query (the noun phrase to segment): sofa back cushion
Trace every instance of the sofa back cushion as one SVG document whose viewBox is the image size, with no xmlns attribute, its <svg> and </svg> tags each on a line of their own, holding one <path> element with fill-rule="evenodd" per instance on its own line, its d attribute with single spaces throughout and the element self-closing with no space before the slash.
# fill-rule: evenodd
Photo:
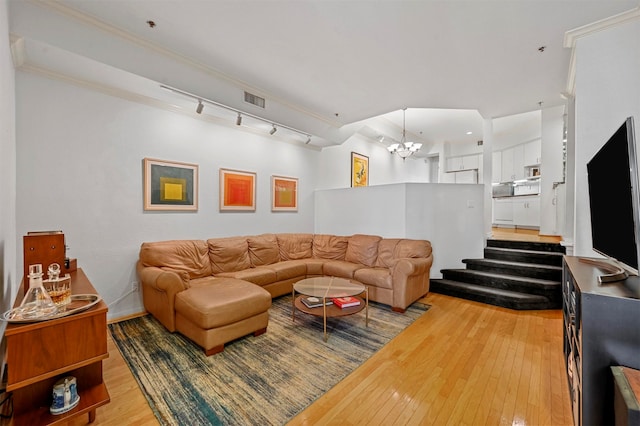
<svg viewBox="0 0 640 426">
<path fill-rule="evenodd" d="M 313 237 L 313 245 L 312 250 L 314 258 L 337 260 L 345 260 L 345 257 L 349 239 L 348 237 L 320 234 L 315 234 Z"/>
<path fill-rule="evenodd" d="M 382 238 L 378 236 L 357 234 L 350 237 L 345 257 L 346 261 L 372 267 L 375 265 L 378 255 L 378 244 Z"/>
<path fill-rule="evenodd" d="M 430 241 L 426 240 L 419 240 L 403 239 L 398 242 L 394 252 L 394 256 L 396 259 L 403 258 L 427 258 L 431 256 L 432 252 L 432 247 Z"/>
<path fill-rule="evenodd" d="M 254 267 L 272 264 L 280 261 L 280 255 L 277 238 L 275 234 L 264 234 L 256 236 L 251 236 L 247 238 L 249 250 L 249 256 L 251 264 Z"/>
<path fill-rule="evenodd" d="M 143 265 L 157 267 L 178 272 L 186 272 L 191 279 L 204 277 L 212 274 L 211 266 L 208 255 L 207 243 L 203 240 L 169 240 L 171 241 L 146 242 L 141 245 L 139 257 Z"/>
<path fill-rule="evenodd" d="M 287 260 L 294 260 L 312 258 L 313 234 L 291 233 L 286 233 L 284 234 L 277 234 L 277 243 L 278 241 L 280 259 L 284 261 Z"/>
<path fill-rule="evenodd" d="M 231 237 L 227 238 L 216 238 L 207 240 L 209 257 L 213 274 L 228 272 L 235 272 L 246 269 L 251 267 L 248 250 L 248 244 L 247 237 Z"/>
<path fill-rule="evenodd" d="M 396 247 L 401 240 L 402 239 L 382 239 L 378 245 L 378 257 L 376 261 L 376 267 L 384 267 L 389 268 L 395 264 L 395 258 L 394 256 Z"/>
</svg>

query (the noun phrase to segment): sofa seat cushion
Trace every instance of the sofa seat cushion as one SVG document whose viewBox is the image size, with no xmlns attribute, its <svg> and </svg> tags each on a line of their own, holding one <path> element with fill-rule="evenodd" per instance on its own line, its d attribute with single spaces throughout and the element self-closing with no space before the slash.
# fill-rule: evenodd
<svg viewBox="0 0 640 426">
<path fill-rule="evenodd" d="M 258 268 L 251 268 L 240 271 L 217 274 L 216 277 L 233 278 L 250 282 L 251 283 L 262 286 L 271 284 L 277 281 L 276 272 L 266 267 L 260 267 Z"/>
<path fill-rule="evenodd" d="M 202 329 L 206 330 L 234 323 L 267 311 L 270 307 L 272 299 L 270 293 L 260 287 L 244 281 L 232 279 L 218 279 L 216 283 L 208 286 L 201 286 L 193 287 L 177 294 L 175 307 L 176 311 Z"/>
<path fill-rule="evenodd" d="M 324 275 L 323 270 L 324 264 L 328 261 L 323 259 L 307 259 L 303 260 L 306 266 L 306 272 L 307 276 L 313 276 Z"/>
<path fill-rule="evenodd" d="M 307 267 L 305 263 L 301 261 L 292 260 L 294 261 L 288 261 L 280 262 L 265 266 L 260 268 L 270 269 L 276 273 L 276 281 L 282 281 L 298 277 L 305 277 L 307 272 Z"/>
<path fill-rule="evenodd" d="M 380 288 L 385 288 L 392 289 L 392 276 L 388 268 L 363 268 L 355 271 L 354 275 L 354 279 L 366 285 L 371 285 Z"/>
<path fill-rule="evenodd" d="M 356 270 L 364 268 L 365 266 L 358 264 L 345 261 L 333 260 L 329 261 L 326 261 L 323 267 L 323 275 L 329 276 L 333 276 L 350 279 L 354 278 L 354 274 Z"/>
</svg>

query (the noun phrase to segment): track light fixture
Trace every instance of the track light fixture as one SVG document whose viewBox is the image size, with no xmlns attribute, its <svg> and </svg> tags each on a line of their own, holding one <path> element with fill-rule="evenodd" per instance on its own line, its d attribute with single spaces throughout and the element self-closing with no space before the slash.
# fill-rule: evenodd
<svg viewBox="0 0 640 426">
<path fill-rule="evenodd" d="M 278 123 L 273 122 L 264 118 L 237 109 L 215 101 L 169 86 L 160 84 L 160 87 L 171 92 L 199 101 L 196 111 L 199 115 L 202 111 L 205 103 L 212 105 L 237 113 L 236 124 L 241 126 L 243 115 L 272 125 L 272 129 L 268 132 L 272 135 L 280 128 L 283 128 L 308 138 L 305 144 L 309 143 L 311 139 L 311 135 L 295 128 Z"/>
</svg>

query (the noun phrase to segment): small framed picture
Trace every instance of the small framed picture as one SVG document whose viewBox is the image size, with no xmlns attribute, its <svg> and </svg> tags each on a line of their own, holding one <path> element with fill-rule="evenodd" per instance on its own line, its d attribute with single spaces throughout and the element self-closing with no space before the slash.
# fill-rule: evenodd
<svg viewBox="0 0 640 426">
<path fill-rule="evenodd" d="M 144 176 L 144 210 L 153 211 L 198 211 L 198 165 L 186 163 L 144 158 L 143 162 Z"/>
<path fill-rule="evenodd" d="M 351 187 L 368 186 L 369 162 L 369 157 L 353 152 L 351 154 Z"/>
<path fill-rule="evenodd" d="M 298 211 L 298 179 L 289 177 L 277 176 L 271 176 L 271 193 L 272 205 L 271 207 L 272 211 Z"/>
<path fill-rule="evenodd" d="M 226 169 L 219 169 L 220 191 L 220 211 L 255 211 L 256 207 L 256 173 L 250 172 Z"/>
</svg>

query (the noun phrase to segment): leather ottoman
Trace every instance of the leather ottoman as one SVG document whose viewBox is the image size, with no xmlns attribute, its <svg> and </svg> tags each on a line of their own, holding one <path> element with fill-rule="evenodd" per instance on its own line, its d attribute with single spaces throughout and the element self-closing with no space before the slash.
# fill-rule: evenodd
<svg viewBox="0 0 640 426">
<path fill-rule="evenodd" d="M 220 278 L 210 285 L 192 287 L 177 294 L 175 303 L 176 319 L 176 330 L 196 343 L 204 349 L 207 356 L 220 352 L 224 349 L 224 344 L 251 333 L 257 336 L 265 332 L 268 324 L 269 315 L 268 311 L 272 301 L 271 294 L 263 288 L 249 282 L 232 278 Z"/>
</svg>

